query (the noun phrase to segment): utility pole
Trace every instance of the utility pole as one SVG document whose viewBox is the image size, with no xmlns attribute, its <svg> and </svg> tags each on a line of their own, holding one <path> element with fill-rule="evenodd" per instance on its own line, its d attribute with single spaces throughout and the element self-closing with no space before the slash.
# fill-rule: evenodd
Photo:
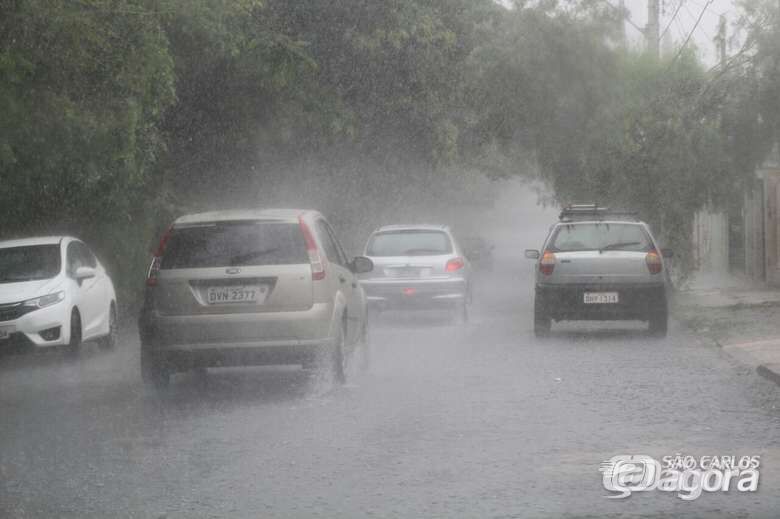
<svg viewBox="0 0 780 519">
<path fill-rule="evenodd" d="M 661 0 L 648 0 L 648 21 L 644 31 L 647 43 L 647 50 L 654 58 L 659 59 L 660 55 L 660 16 Z"/>
<path fill-rule="evenodd" d="M 725 14 L 720 14 L 718 32 L 714 39 L 717 47 L 721 67 L 725 67 L 727 59 L 727 24 Z"/>
<path fill-rule="evenodd" d="M 625 5 L 625 0 L 620 0 L 619 4 L 620 16 L 620 29 L 621 45 L 624 50 L 628 48 L 626 28 L 626 23 L 628 16 L 627 11 Z"/>
</svg>

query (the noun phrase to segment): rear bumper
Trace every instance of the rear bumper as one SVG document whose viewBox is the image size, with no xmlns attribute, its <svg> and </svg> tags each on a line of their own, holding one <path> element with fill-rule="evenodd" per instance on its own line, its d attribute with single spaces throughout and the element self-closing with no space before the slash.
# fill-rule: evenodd
<svg viewBox="0 0 780 519">
<path fill-rule="evenodd" d="M 232 343 L 180 345 L 172 345 L 156 348 L 148 345 L 144 346 L 145 352 L 155 358 L 157 362 L 171 366 L 178 370 L 185 370 L 200 367 L 215 367 L 302 364 L 313 363 L 324 352 L 329 350 L 334 342 L 330 339 L 303 341 L 278 341 L 243 343 Z"/>
<path fill-rule="evenodd" d="M 667 301 L 665 285 L 536 285 L 536 308 L 542 311 L 555 320 L 648 320 L 651 315 L 667 312 Z M 613 292 L 618 294 L 618 303 L 584 304 L 584 294 L 587 292 Z"/>
<path fill-rule="evenodd" d="M 387 309 L 424 309 L 449 308 L 463 303 L 467 297 L 467 281 L 461 277 L 452 279 L 432 280 L 390 280 L 362 281 L 361 284 L 364 289 L 369 307 L 382 310 Z"/>
<path fill-rule="evenodd" d="M 333 304 L 314 304 L 311 309 L 301 311 L 260 313 L 256 314 L 219 314 L 188 316 L 166 316 L 151 312 L 143 312 L 139 322 L 142 348 L 148 354 L 181 366 L 255 365 L 266 364 L 293 364 L 306 363 L 332 346 Z"/>
</svg>

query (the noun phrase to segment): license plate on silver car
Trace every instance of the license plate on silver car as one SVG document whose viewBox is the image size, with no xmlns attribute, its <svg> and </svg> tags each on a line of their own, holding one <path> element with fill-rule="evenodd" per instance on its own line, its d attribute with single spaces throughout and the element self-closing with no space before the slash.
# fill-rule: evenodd
<svg viewBox="0 0 780 519">
<path fill-rule="evenodd" d="M 617 292 L 584 292 L 584 304 L 614 304 L 619 302 L 619 297 Z"/>
<path fill-rule="evenodd" d="M 261 285 L 235 285 L 231 286 L 213 286 L 208 288 L 207 295 L 207 302 L 212 305 L 217 304 L 263 304 L 266 298 L 268 290 L 267 286 Z"/>
</svg>

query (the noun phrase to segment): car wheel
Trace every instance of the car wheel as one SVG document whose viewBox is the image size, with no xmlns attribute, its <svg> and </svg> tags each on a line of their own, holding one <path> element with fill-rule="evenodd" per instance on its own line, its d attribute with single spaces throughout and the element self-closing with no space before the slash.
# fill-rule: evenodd
<svg viewBox="0 0 780 519">
<path fill-rule="evenodd" d="M 74 358 L 78 356 L 81 350 L 82 338 L 82 326 L 81 317 L 79 311 L 74 308 L 71 313 L 70 326 L 70 340 L 66 348 L 66 352 L 69 357 Z"/>
<path fill-rule="evenodd" d="M 330 360 L 330 370 L 334 380 L 337 384 L 342 385 L 346 383 L 346 359 L 344 350 L 345 342 L 345 336 L 344 325 L 340 326 L 331 351 Z"/>
<path fill-rule="evenodd" d="M 372 354 L 371 349 L 371 345 L 369 331 L 368 317 L 367 317 L 363 324 L 360 342 L 361 357 L 360 368 L 363 371 L 369 371 L 371 364 L 371 358 Z"/>
<path fill-rule="evenodd" d="M 140 361 L 141 367 L 141 374 L 143 382 L 148 386 L 156 390 L 164 390 L 169 386 L 171 373 L 170 369 L 157 354 L 155 355 L 142 348 Z"/>
<path fill-rule="evenodd" d="M 109 350 L 114 348 L 118 341 L 118 325 L 116 308 L 112 302 L 109 312 L 109 334 L 101 338 L 98 343 L 100 348 L 104 350 Z"/>
<path fill-rule="evenodd" d="M 658 337 L 664 337 L 667 335 L 668 327 L 668 311 L 663 311 L 652 314 L 649 319 L 649 324 L 648 328 L 651 335 Z"/>
<path fill-rule="evenodd" d="M 451 310 L 452 322 L 458 325 L 463 325 L 468 323 L 469 318 L 468 305 L 465 300 L 458 304 Z"/>
<path fill-rule="evenodd" d="M 541 302 L 535 299 L 534 318 L 534 334 L 538 337 L 545 337 L 550 334 L 552 326 L 552 320 Z"/>
</svg>

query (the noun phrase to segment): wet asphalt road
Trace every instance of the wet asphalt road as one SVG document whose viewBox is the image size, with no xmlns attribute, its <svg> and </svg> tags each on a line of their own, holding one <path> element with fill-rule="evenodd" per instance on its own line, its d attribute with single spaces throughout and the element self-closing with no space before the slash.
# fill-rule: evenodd
<svg viewBox="0 0 780 519">
<path fill-rule="evenodd" d="M 0 359 L 0 517 L 258 518 L 263 517 L 463 517 L 486 518 L 535 517 L 777 517 L 780 512 L 780 390 L 674 324 L 667 340 L 650 339 L 638 326 L 560 325 L 551 339 L 540 341 L 532 337 L 530 266 L 508 255 L 493 274 L 482 276 L 470 325 L 460 328 L 437 316 L 385 315 L 372 331 L 373 365 L 367 373 L 353 373 L 349 386 L 332 390 L 294 368 L 239 369 L 177 376 L 170 394 L 161 399 L 143 389 L 138 374 L 138 344 L 130 327 L 118 351 L 103 354 L 92 347 L 79 362 L 67 363 L 56 355 Z M 695 455 L 762 455 L 759 492 L 706 494 L 689 503 L 662 491 L 638 493 L 624 500 L 604 499 L 599 462 L 618 454 L 673 455 L 678 452 Z"/>
</svg>

